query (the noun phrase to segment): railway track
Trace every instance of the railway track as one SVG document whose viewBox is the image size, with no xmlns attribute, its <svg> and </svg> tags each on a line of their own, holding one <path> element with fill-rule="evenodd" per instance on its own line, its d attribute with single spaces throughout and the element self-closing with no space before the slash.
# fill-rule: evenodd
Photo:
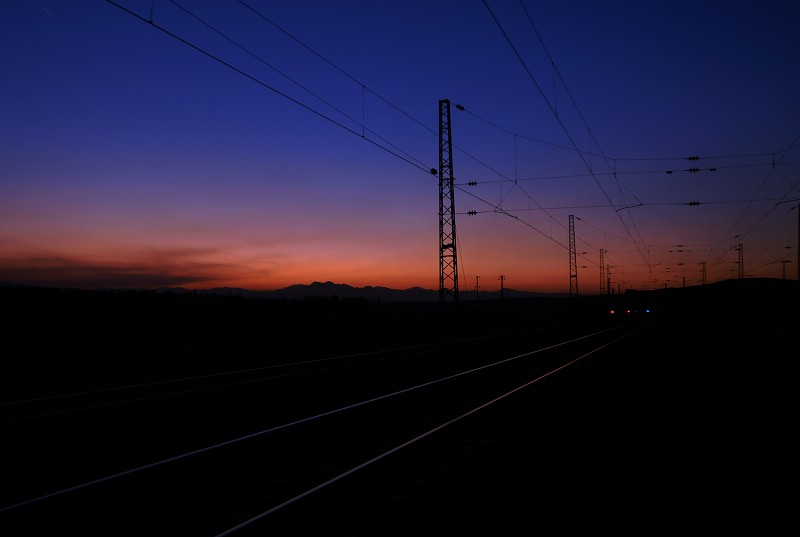
<svg viewBox="0 0 800 537">
<path fill-rule="evenodd" d="M 598 353 L 606 353 L 648 322 L 641 321 L 606 325 L 581 331 L 565 326 L 497 334 L 341 356 L 283 356 L 265 366 L 53 396 L 7 402 L 0 406 L 0 424 L 3 428 L 3 492 L 0 515 L 4 535 L 41 535 L 57 525 L 59 531 L 95 535 L 206 535 L 285 534 L 280 529 L 318 526 L 321 517 L 338 517 L 335 525 L 328 524 L 324 535 L 361 535 L 369 528 L 391 535 L 384 510 L 420 504 L 419 485 L 468 478 L 469 469 L 481 447 L 501 442 L 519 415 L 519 397 L 538 383 Z M 495 417 L 488 424 L 483 416 L 491 411 Z M 412 474 L 415 485 L 407 491 Z"/>
</svg>

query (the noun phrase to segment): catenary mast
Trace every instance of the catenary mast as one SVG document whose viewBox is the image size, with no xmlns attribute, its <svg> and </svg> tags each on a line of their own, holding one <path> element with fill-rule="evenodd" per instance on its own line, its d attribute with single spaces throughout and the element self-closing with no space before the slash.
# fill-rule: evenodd
<svg viewBox="0 0 800 537">
<path fill-rule="evenodd" d="M 571 299 L 578 296 L 578 276 L 577 272 L 576 247 L 574 221 L 574 215 L 569 215 L 569 259 L 570 281 L 569 295 Z"/>
<path fill-rule="evenodd" d="M 439 101 L 439 225 L 440 247 L 440 282 L 439 295 L 440 303 L 449 302 L 458 302 L 458 282 L 454 190 L 450 111 L 450 101 L 446 99 Z"/>
</svg>

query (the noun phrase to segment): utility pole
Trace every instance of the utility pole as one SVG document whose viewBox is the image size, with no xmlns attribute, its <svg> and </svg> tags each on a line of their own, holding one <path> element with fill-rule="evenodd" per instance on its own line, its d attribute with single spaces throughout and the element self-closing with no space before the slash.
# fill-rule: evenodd
<svg viewBox="0 0 800 537">
<path fill-rule="evenodd" d="M 454 182 L 452 158 L 451 122 L 450 117 L 450 101 L 445 99 L 439 101 L 439 226 L 440 248 L 440 287 L 439 291 L 440 303 L 451 301 L 458 302 L 458 282 L 457 259 L 455 210 L 454 197 Z"/>
<path fill-rule="evenodd" d="M 736 249 L 739 252 L 738 257 L 738 278 L 740 279 L 744 278 L 743 257 L 743 246 L 741 242 Z"/>
<path fill-rule="evenodd" d="M 479 300 L 479 277 L 481 276 L 476 275 L 476 287 L 475 285 L 476 293 L 476 300 Z"/>
<path fill-rule="evenodd" d="M 604 256 L 604 249 L 601 248 L 599 251 L 600 284 L 600 294 L 601 296 L 605 294 L 605 279 Z"/>
<path fill-rule="evenodd" d="M 791 261 L 789 260 L 781 260 L 781 262 L 783 266 L 783 278 L 785 281 L 786 277 L 786 263 L 788 263 Z"/>
<path fill-rule="evenodd" d="M 702 285 L 706 285 L 707 281 L 706 264 L 705 260 L 699 264 L 702 266 L 702 277 L 701 279 Z"/>
<path fill-rule="evenodd" d="M 575 235 L 574 222 L 574 215 L 569 215 L 569 260 L 570 280 L 569 297 L 573 298 L 578 296 L 578 279 L 576 257 Z"/>
<path fill-rule="evenodd" d="M 611 282 L 611 270 L 612 266 L 608 265 L 607 267 L 606 278 L 606 294 L 610 295 L 612 293 Z"/>
<path fill-rule="evenodd" d="M 498 279 L 499 280 L 501 285 L 500 290 L 500 295 L 501 301 L 504 297 L 504 285 L 505 275 L 500 275 Z"/>
</svg>

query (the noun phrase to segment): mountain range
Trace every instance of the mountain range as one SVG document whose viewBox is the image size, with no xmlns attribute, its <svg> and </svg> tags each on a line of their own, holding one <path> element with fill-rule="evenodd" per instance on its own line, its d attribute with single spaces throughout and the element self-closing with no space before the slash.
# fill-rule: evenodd
<svg viewBox="0 0 800 537">
<path fill-rule="evenodd" d="M 371 302 L 434 302 L 439 300 L 439 291 L 417 287 L 400 290 L 377 286 L 355 287 L 345 284 L 338 284 L 329 281 L 307 284 L 298 284 L 276 290 L 258 291 L 232 287 L 213 288 L 201 291 L 184 289 L 179 287 L 160 288 L 158 292 L 215 294 L 229 296 L 239 296 L 251 298 L 301 300 L 309 298 L 365 299 Z M 563 298 L 569 295 L 556 293 L 550 294 L 504 289 L 502 298 L 521 298 L 540 297 Z M 501 298 L 500 291 L 481 291 L 476 295 L 475 291 L 461 291 L 459 297 L 463 300 L 485 299 L 489 300 Z"/>
</svg>

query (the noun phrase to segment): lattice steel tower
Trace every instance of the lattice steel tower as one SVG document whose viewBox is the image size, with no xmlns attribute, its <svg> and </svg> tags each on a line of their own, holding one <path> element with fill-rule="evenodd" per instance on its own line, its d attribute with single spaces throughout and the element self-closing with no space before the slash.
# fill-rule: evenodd
<svg viewBox="0 0 800 537">
<path fill-rule="evenodd" d="M 445 99 L 439 101 L 439 224 L 440 246 L 440 288 L 439 292 L 440 302 L 458 302 L 458 282 L 455 211 L 454 200 L 454 183 L 452 157 L 451 126 L 450 115 L 450 101 Z"/>
<path fill-rule="evenodd" d="M 605 279 L 604 256 L 604 250 L 601 248 L 599 251 L 599 257 L 600 279 L 600 295 L 605 295 Z"/>
<path fill-rule="evenodd" d="M 570 287 L 569 294 L 570 298 L 578 296 L 578 280 L 576 256 L 575 234 L 574 223 L 574 215 L 569 215 L 569 254 L 570 276 Z"/>
<path fill-rule="evenodd" d="M 737 248 L 738 252 L 738 278 L 740 279 L 744 278 L 744 274 L 743 253 L 743 247 L 742 243 L 739 243 Z"/>
</svg>

